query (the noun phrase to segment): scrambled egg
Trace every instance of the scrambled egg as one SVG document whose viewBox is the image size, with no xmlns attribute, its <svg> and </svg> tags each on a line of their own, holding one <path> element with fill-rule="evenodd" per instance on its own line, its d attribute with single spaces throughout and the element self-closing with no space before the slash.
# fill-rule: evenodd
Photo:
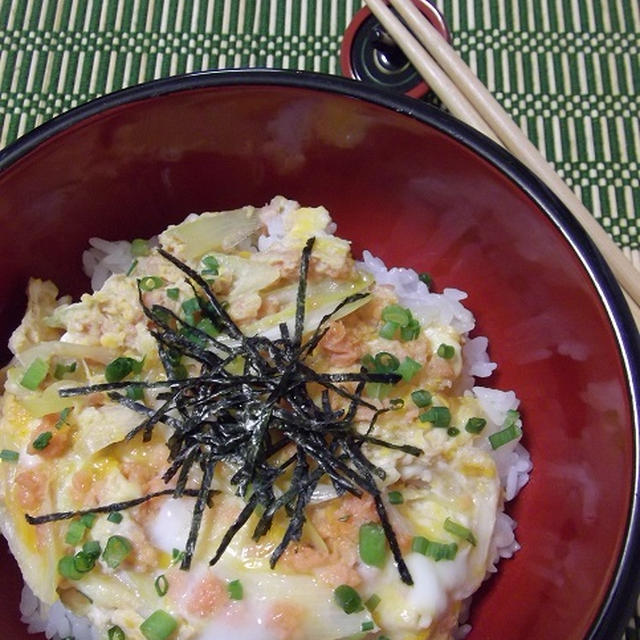
<svg viewBox="0 0 640 640">
<path fill-rule="evenodd" d="M 403 379 L 395 385 L 368 383 L 363 398 L 376 407 L 394 407 L 379 416 L 369 436 L 421 450 L 421 456 L 367 442 L 362 448 L 370 463 L 382 471 L 378 481 L 395 535 L 414 584 L 403 583 L 385 540 L 373 562 L 362 547 L 364 532 L 380 526 L 372 497 L 337 496 L 329 480 L 320 481 L 307 512 L 302 538 L 291 543 L 273 570 L 268 560 L 287 527 L 280 514 L 267 534 L 255 542 L 251 536 L 257 515 L 240 530 L 218 563 L 209 567 L 209 560 L 245 503 L 229 482 L 233 470 L 217 468 L 214 485 L 218 492 L 205 512 L 191 570 L 182 571 L 179 564 L 192 518 L 193 498 L 174 499 L 165 495 L 112 515 L 102 512 L 32 526 L 24 516 L 86 511 L 164 490 L 169 429 L 157 428 L 149 442 L 124 437 L 141 422 L 140 414 L 100 393 L 60 397 L 60 389 L 104 382 L 107 365 L 120 358 L 130 358 L 129 380 L 154 381 L 166 376 L 155 340 L 140 303 L 137 281 L 142 280 L 145 305 L 162 304 L 179 316 L 188 313 L 193 291 L 181 271 L 151 249 L 136 257 L 127 272 L 112 275 L 100 290 L 75 302 L 59 297 L 53 283 L 34 280 L 29 284 L 29 310 L 9 343 L 15 357 L 7 369 L 0 424 L 0 522 L 28 585 L 45 604 L 61 600 L 67 608 L 90 619 L 102 634 L 119 626 L 128 639 L 170 638 L 175 639 L 327 640 L 386 637 L 395 640 L 448 640 L 456 627 L 462 604 L 479 586 L 496 557 L 492 536 L 505 497 L 495 459 L 497 449 L 515 447 L 521 427 L 514 407 L 489 411 L 468 384 L 464 358 L 467 333 L 400 305 L 396 291 L 354 262 L 348 242 L 333 235 L 328 212 L 276 198 L 269 206 L 193 216 L 159 235 L 160 246 L 209 278 L 213 290 L 245 333 L 277 337 L 281 322 L 293 327 L 301 249 L 310 236 L 316 237 L 309 275 L 306 330 L 310 332 L 322 317 L 349 294 L 367 291 L 372 295 L 342 309 L 307 362 L 317 371 L 353 372 L 382 361 L 402 368 Z M 353 424 L 362 434 L 369 430 L 373 411 L 360 407 Z M 163 401 L 146 391 L 146 403 L 154 408 Z M 185 361 L 186 375 L 197 375 L 197 363 Z M 338 593 L 352 595 L 357 606 L 348 607 Z M 106 552 L 119 542 L 122 554 Z"/>
</svg>

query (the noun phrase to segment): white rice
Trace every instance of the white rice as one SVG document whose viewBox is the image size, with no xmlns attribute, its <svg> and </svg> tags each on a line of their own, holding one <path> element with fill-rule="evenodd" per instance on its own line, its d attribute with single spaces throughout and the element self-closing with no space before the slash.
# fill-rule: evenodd
<svg viewBox="0 0 640 640">
<path fill-rule="evenodd" d="M 405 268 L 387 268 L 382 260 L 365 251 L 358 267 L 372 274 L 379 284 L 393 285 L 400 304 L 407 307 L 425 324 L 433 323 L 452 326 L 460 333 L 467 334 L 475 328 L 475 317 L 460 302 L 468 297 L 465 292 L 452 288 L 445 289 L 442 293 L 431 292 L 414 270 Z M 489 433 L 497 431 L 504 420 L 508 410 L 517 408 L 518 401 L 513 391 L 506 392 L 474 385 L 476 378 L 489 377 L 498 365 L 490 361 L 487 351 L 488 339 L 482 336 L 467 339 L 463 349 L 464 365 L 459 384 L 461 390 L 477 397 L 487 416 Z M 86 619 L 77 617 L 58 601 L 47 609 L 25 584 L 20 607 L 23 622 L 28 625 L 29 633 L 44 633 L 48 640 L 59 640 L 71 636 L 76 640 L 99 640 L 99 633 Z M 98 290 L 112 273 L 126 273 L 133 260 L 130 243 L 125 241 L 111 242 L 92 237 L 89 241 L 91 248 L 84 252 L 82 259 L 84 271 L 90 277 L 93 290 Z M 514 441 L 494 451 L 487 447 L 494 457 L 503 487 L 505 502 L 513 499 L 528 480 L 532 465 L 529 454 L 521 444 Z M 516 522 L 501 510 L 498 514 L 492 540 L 492 562 L 487 575 L 497 571 L 497 565 L 501 558 L 510 558 L 520 547 L 515 537 Z M 261 218 L 267 228 L 267 233 L 260 236 L 257 241 L 260 252 L 284 236 L 282 213 L 298 206 L 295 202 L 278 197 L 261 209 Z M 456 640 L 464 638 L 472 628 L 465 621 L 470 603 L 465 601 L 459 626 L 454 635 Z M 326 232 L 333 233 L 336 226 L 332 223 Z"/>
</svg>

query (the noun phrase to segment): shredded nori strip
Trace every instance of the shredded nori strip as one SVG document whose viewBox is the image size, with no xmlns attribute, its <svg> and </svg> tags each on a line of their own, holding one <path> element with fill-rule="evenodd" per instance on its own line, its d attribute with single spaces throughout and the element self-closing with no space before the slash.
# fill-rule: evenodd
<svg viewBox="0 0 640 640">
<path fill-rule="evenodd" d="M 211 486 L 218 462 L 228 463 L 235 471 L 230 482 L 247 503 L 223 537 L 210 563 L 215 565 L 242 526 L 259 510 L 253 537 L 256 541 L 270 530 L 274 516 L 283 509 L 289 519 L 287 529 L 269 561 L 272 569 L 291 541 L 300 540 L 306 518 L 305 513 L 317 484 L 327 475 L 337 494 L 371 495 L 402 581 L 413 584 L 375 479 L 385 479 L 384 471 L 369 461 L 362 450 L 363 443 L 394 449 L 416 456 L 423 452 L 415 447 L 387 442 L 370 435 L 378 416 L 390 408 L 381 409 L 361 398 L 366 382 L 393 384 L 402 379 L 398 374 L 368 372 L 364 367 L 355 373 L 320 373 L 304 362 L 325 335 L 328 321 L 343 307 L 370 294 L 362 293 L 347 297 L 322 319 L 309 338 L 303 342 L 307 278 L 314 239 L 310 238 L 302 251 L 292 337 L 286 324 L 282 323 L 278 339 L 244 335 L 201 275 L 161 248 L 159 253 L 186 274 L 203 318 L 207 318 L 224 334 L 214 338 L 160 305 L 146 306 L 138 282 L 140 304 L 151 325 L 150 330 L 156 341 L 167 380 L 153 382 L 123 381 L 61 389 L 62 397 L 106 391 L 110 399 L 146 416 L 125 438 L 130 439 L 141 433 L 146 442 L 159 422 L 173 430 L 167 442 L 169 465 L 162 478 L 167 484 L 175 478 L 175 487 L 130 500 L 79 511 L 25 517 L 31 525 L 71 518 L 88 512 L 99 513 L 125 510 L 162 495 L 195 497 L 191 524 L 181 568 L 189 569 L 196 545 L 204 509 L 211 506 L 214 492 Z M 134 387 L 159 391 L 160 406 L 153 409 L 120 393 Z M 200 363 L 200 375 L 179 379 L 176 366 L 182 356 Z M 356 431 L 354 419 L 360 407 L 374 412 L 365 434 Z M 308 382 L 321 387 L 320 405 L 309 395 Z M 227 366 L 236 359 L 244 361 L 242 374 L 231 373 Z M 331 402 L 332 393 L 347 401 L 346 408 L 334 409 Z M 274 457 L 288 446 L 296 451 L 281 463 Z M 185 488 L 197 469 L 201 478 L 198 489 Z M 356 383 L 355 390 L 345 387 L 344 383 Z"/>
</svg>

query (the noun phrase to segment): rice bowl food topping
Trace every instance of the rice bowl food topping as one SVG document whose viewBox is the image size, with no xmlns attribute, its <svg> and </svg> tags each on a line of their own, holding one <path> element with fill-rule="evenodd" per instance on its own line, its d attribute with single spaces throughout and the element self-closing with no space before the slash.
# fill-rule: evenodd
<svg viewBox="0 0 640 640">
<path fill-rule="evenodd" d="M 469 337 L 475 324 L 459 290 L 431 291 L 428 275 L 402 268 L 389 268 L 368 252 L 357 262 L 324 207 L 304 207 L 279 195 L 265 206 L 191 215 L 150 241 L 110 242 L 94 239 L 83 260 L 95 291 L 76 302 L 59 295 L 54 283 L 31 279 L 26 316 L 10 338 L 13 361 L 6 367 L 0 419 L 0 525 L 26 581 L 21 613 L 32 630 L 58 637 L 158 640 L 214 640 L 230 637 L 255 640 L 338 640 L 342 639 L 441 640 L 464 637 L 467 602 L 500 559 L 516 552 L 515 525 L 503 509 L 525 484 L 532 464 L 521 443 L 522 425 L 515 393 L 479 386 L 475 381 L 493 373 L 484 336 Z"/>
</svg>

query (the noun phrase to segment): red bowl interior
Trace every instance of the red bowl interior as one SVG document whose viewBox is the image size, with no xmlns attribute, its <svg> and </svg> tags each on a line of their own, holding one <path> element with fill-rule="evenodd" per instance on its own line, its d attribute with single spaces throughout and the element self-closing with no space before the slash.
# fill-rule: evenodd
<svg viewBox="0 0 640 640">
<path fill-rule="evenodd" d="M 485 584 L 472 609 L 472 639 L 580 640 L 586 637 L 609 591 L 624 540 L 632 497 L 634 460 L 633 410 L 619 345 L 606 308 L 584 265 L 561 230 L 511 178 L 454 137 L 422 121 L 372 102 L 314 88 L 260 84 L 237 86 L 221 84 L 131 101 L 74 123 L 43 142 L 0 173 L 0 328 L 2 345 L 23 312 L 25 283 L 30 275 L 52 278 L 63 292 L 81 293 L 89 284 L 81 274 L 80 257 L 90 235 L 114 239 L 150 236 L 190 212 L 264 203 L 279 193 L 309 205 L 324 204 L 332 212 L 341 235 L 352 240 L 356 255 L 367 247 L 391 265 L 409 266 L 432 274 L 437 289 L 454 286 L 469 292 L 467 303 L 477 316 L 476 334 L 489 336 L 491 357 L 500 364 L 491 384 L 518 392 L 525 424 L 525 443 L 535 463 L 530 482 L 508 510 L 519 522 L 517 536 L 523 548 Z M 21 580 L 14 563 L 3 546 L 0 596 L 4 602 L 4 636 L 20 640 L 28 637 L 18 615 L 17 603 Z"/>
</svg>

